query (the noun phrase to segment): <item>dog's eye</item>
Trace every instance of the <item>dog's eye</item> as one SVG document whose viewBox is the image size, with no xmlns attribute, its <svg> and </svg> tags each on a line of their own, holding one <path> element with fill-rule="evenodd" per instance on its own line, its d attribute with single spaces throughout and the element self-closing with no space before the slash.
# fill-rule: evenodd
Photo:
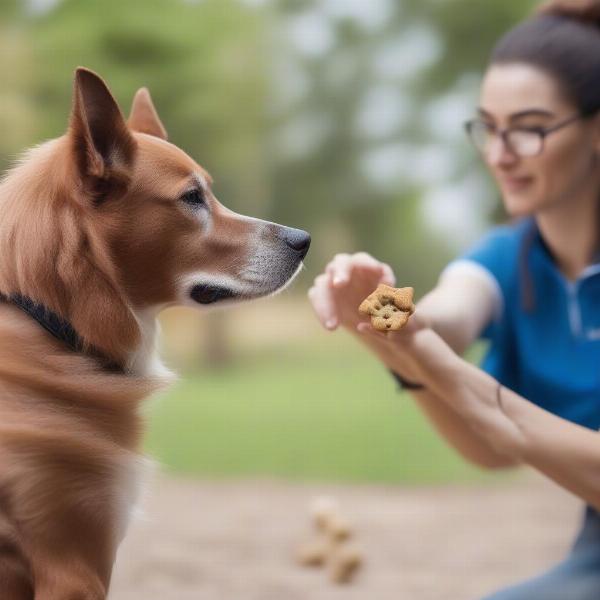
<svg viewBox="0 0 600 600">
<path fill-rule="evenodd" d="M 190 205 L 195 207 L 205 205 L 206 201 L 204 193 L 201 189 L 195 188 L 186 192 L 181 196 L 181 200 Z"/>
</svg>

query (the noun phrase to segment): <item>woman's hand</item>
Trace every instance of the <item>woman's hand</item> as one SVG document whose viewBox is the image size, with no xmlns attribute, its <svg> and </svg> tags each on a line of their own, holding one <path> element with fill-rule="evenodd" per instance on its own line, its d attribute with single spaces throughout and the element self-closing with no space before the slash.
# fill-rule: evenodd
<svg viewBox="0 0 600 600">
<path fill-rule="evenodd" d="M 359 305 L 381 282 L 391 286 L 395 286 L 395 276 L 390 266 L 365 253 L 351 254 L 338 254 L 326 267 L 324 273 L 318 276 L 308 294 L 317 316 L 324 327 L 330 330 L 342 327 L 354 334 L 373 351 L 387 366 L 409 381 L 420 383 L 422 378 L 422 371 L 415 356 L 410 354 L 414 349 L 414 333 L 430 327 L 424 317 L 420 316 L 418 310 L 410 318 L 406 326 L 399 332 L 378 332 L 371 327 L 369 318 L 362 315 L 358 312 Z"/>
<path fill-rule="evenodd" d="M 309 298 L 319 320 L 324 327 L 330 330 L 334 330 L 338 327 L 342 327 L 354 333 L 358 324 L 366 321 L 358 312 L 359 305 L 381 282 L 391 286 L 395 285 L 395 276 L 390 266 L 379 261 L 367 253 L 361 252 L 354 254 L 337 254 L 326 267 L 324 272 L 315 279 L 313 286 L 308 293 Z"/>
<path fill-rule="evenodd" d="M 388 367 L 410 382 L 424 384 L 427 388 L 427 381 L 431 376 L 431 363 L 448 356 L 448 352 L 453 353 L 430 327 L 428 321 L 420 315 L 418 309 L 400 331 L 388 331 L 384 332 L 374 329 L 369 322 L 362 322 L 357 325 L 357 331 L 366 343 L 371 346 L 376 346 L 380 349 L 378 353 Z"/>
</svg>

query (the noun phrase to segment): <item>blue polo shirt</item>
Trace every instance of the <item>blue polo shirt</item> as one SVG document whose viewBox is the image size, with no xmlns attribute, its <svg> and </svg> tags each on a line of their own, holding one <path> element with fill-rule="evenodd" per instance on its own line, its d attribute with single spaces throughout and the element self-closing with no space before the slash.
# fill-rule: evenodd
<svg viewBox="0 0 600 600">
<path fill-rule="evenodd" d="M 577 281 L 569 281 L 559 270 L 542 238 L 534 220 L 529 217 L 514 224 L 493 228 L 478 244 L 459 259 L 473 262 L 486 270 L 498 285 L 502 301 L 496 316 L 482 332 L 482 337 L 489 340 L 490 345 L 482 364 L 483 369 L 506 386 L 543 408 L 559 416 L 595 430 L 600 429 L 600 261 L 587 267 Z"/>
</svg>

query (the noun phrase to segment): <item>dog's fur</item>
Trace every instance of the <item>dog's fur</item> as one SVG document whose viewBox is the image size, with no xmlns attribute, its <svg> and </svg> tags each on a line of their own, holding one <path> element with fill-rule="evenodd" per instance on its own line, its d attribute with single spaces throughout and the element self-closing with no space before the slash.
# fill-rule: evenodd
<svg viewBox="0 0 600 600">
<path fill-rule="evenodd" d="M 185 153 L 167 141 L 166 134 L 146 89 L 138 90 L 127 123 L 102 79 L 86 69 L 76 70 L 72 112 L 67 134 L 31 150 L 0 184 L 0 293 L 28 297 L 69 322 L 83 340 L 84 352 L 73 352 L 14 304 L 0 302 L 0 597 L 4 600 L 98 600 L 106 597 L 117 546 L 123 537 L 136 490 L 138 450 L 142 428 L 138 412 L 141 401 L 171 379 L 155 354 L 156 315 L 162 308 L 175 304 L 204 304 L 265 296 L 282 289 L 298 273 L 310 241 L 307 233 L 238 215 L 223 207 L 210 192 L 211 177 Z M 97 358 L 97 353 L 122 367 L 122 372 L 108 371 Z"/>
</svg>

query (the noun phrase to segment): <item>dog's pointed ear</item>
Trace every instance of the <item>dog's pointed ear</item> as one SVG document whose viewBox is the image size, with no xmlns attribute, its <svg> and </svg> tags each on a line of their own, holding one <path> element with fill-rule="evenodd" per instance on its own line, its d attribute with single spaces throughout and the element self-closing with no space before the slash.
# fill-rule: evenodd
<svg viewBox="0 0 600 600">
<path fill-rule="evenodd" d="M 128 184 L 136 147 L 136 143 L 114 98 L 103 80 L 95 72 L 79 67 L 75 73 L 73 101 L 69 132 L 75 159 L 86 188 L 94 194 L 103 194 L 115 186 L 122 187 Z"/>
<path fill-rule="evenodd" d="M 151 135 L 166 140 L 169 138 L 165 128 L 158 115 L 153 103 L 148 88 L 142 87 L 137 92 L 133 100 L 130 115 L 128 121 L 128 126 L 134 131 Z"/>
</svg>

